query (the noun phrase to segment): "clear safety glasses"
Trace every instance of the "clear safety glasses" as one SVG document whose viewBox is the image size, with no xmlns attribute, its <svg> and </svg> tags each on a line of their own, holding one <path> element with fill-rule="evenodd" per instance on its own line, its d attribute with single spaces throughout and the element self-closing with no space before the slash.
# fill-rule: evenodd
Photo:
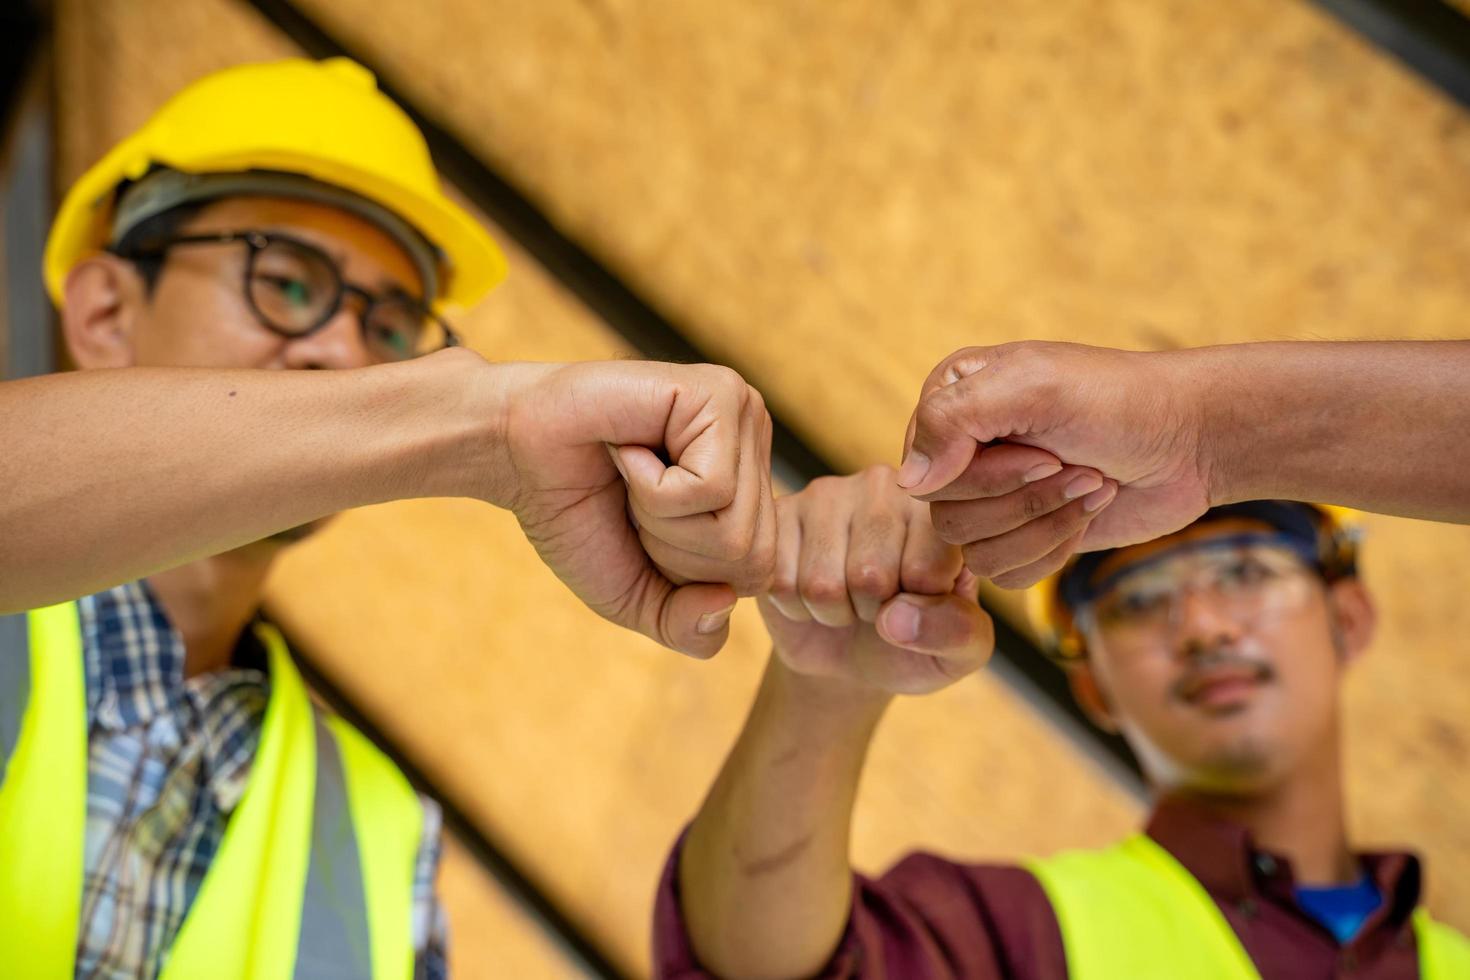
<svg viewBox="0 0 1470 980">
<path fill-rule="evenodd" d="M 1123 569 L 1101 585 L 1097 597 L 1078 610 L 1078 623 L 1085 629 L 1096 628 L 1113 647 L 1154 647 L 1166 641 L 1180 628 L 1189 596 L 1206 600 L 1218 614 L 1249 625 L 1270 614 L 1299 607 L 1310 591 L 1313 566 L 1279 537 L 1250 535 L 1191 544 Z"/>
</svg>

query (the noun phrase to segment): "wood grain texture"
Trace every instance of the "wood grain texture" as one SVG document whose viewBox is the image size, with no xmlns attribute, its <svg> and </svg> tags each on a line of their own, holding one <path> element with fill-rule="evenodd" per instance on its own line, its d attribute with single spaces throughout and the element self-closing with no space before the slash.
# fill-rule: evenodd
<svg viewBox="0 0 1470 980">
<path fill-rule="evenodd" d="M 677 317 L 713 352 L 743 368 L 815 445 L 850 467 L 893 457 L 918 383 L 936 359 L 958 346 L 1032 335 L 1148 347 L 1282 336 L 1435 336 L 1464 334 L 1468 240 L 1463 228 L 1470 132 L 1456 109 L 1311 8 L 1253 0 L 1230 4 L 815 3 L 642 5 L 615 0 L 393 5 L 314 0 L 306 5 L 525 187 L 560 223 Z M 509 516 L 465 501 L 420 501 L 351 513 L 288 557 L 271 585 L 271 609 L 343 688 L 581 925 L 634 973 L 646 971 L 648 906 L 665 848 L 696 805 L 740 724 L 765 655 L 754 610 L 739 611 L 731 647 L 711 664 L 690 663 L 591 617 L 538 565 Z M 1432 901 L 1447 920 L 1470 928 L 1470 738 L 1462 636 L 1470 632 L 1464 565 L 1470 530 L 1371 518 L 1366 571 L 1383 604 L 1383 638 L 1349 683 L 1349 758 L 1354 827 L 1366 842 L 1414 842 L 1428 857 Z M 1012 693 L 989 675 L 932 699 L 902 701 L 883 725 L 865 780 L 854 835 L 859 863 L 874 871 L 916 845 L 964 856 L 1000 858 L 1110 840 L 1138 819 L 1138 808 Z M 224 64 L 293 53 L 260 19 L 230 0 L 64 0 L 59 10 L 63 177 L 68 179 L 181 84 Z M 511 280 L 464 321 L 472 345 L 495 358 L 563 359 L 620 355 L 621 346 L 514 248 Z M 447 886 L 462 975 L 557 975 L 515 972 L 538 954 L 521 918 L 458 896 Z"/>
<path fill-rule="evenodd" d="M 512 977 L 521 980 L 569 980 L 586 976 L 563 952 L 555 939 L 547 935 L 508 895 L 455 836 L 446 835 L 438 886 L 449 920 L 449 970 L 452 977 L 468 980 L 489 977 Z"/>
<path fill-rule="evenodd" d="M 334 680 L 580 925 L 631 973 L 646 974 L 650 901 L 668 846 L 695 808 L 740 725 L 764 662 L 767 641 L 752 607 L 738 611 L 732 645 L 712 664 L 694 664 L 606 624 L 583 609 L 538 563 L 510 516 L 468 501 L 418 501 L 350 513 L 284 560 L 270 587 L 270 609 Z M 1104 841 L 1136 820 L 1136 806 L 993 676 L 985 676 L 936 699 L 904 701 L 892 712 L 876 745 L 856 832 L 855 850 L 864 868 L 876 871 L 910 848 L 925 843 L 971 854 L 1046 851 L 1085 839 Z M 232 63 L 295 53 L 250 12 L 227 0 L 69 0 L 59 10 L 64 180 L 69 180 L 177 88 L 201 74 Z M 461 323 L 471 345 L 492 358 L 557 360 L 626 356 L 625 348 L 513 246 L 511 279 Z M 453 846 L 443 874 L 457 975 L 559 976 L 568 966 L 505 898 L 484 885 Z M 976 720 L 1019 752 L 999 753 L 982 738 L 953 740 Z M 1073 790 L 1058 799 L 1057 779 Z"/>
<path fill-rule="evenodd" d="M 458 133 L 716 355 L 744 370 L 812 444 L 849 467 L 894 458 L 918 384 L 935 361 L 957 347 L 1033 336 L 1149 349 L 1256 339 L 1466 336 L 1469 305 L 1470 115 L 1309 2 L 964 2 L 954 0 L 663 4 L 594 0 L 486 4 L 449 0 L 384 11 L 361 0 L 303 0 L 303 5 Z M 1466 779 L 1470 683 L 1464 668 L 1470 531 L 1372 518 L 1366 566 L 1384 611 L 1378 651 L 1348 684 L 1353 824 L 1368 840 L 1410 842 L 1428 855 L 1431 902 L 1446 919 L 1470 929 L 1470 779 Z"/>
</svg>

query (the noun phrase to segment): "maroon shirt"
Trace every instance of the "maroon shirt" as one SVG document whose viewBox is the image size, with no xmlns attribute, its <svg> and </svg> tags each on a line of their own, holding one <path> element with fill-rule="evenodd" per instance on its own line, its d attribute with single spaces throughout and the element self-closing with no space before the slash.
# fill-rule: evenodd
<svg viewBox="0 0 1470 980">
<path fill-rule="evenodd" d="M 1068 973 L 1057 919 L 1039 883 L 1028 871 L 1012 866 L 964 865 L 923 853 L 908 856 L 876 881 L 858 876 L 847 931 L 822 977 L 838 978 L 1062 980 Z M 1217 904 L 1265 980 L 1408 980 L 1419 977 L 1416 940 L 1409 919 L 1420 898 L 1420 861 L 1407 853 L 1359 855 L 1384 900 L 1346 946 L 1296 904 L 1291 866 L 1285 858 L 1256 849 L 1246 829 L 1218 819 L 1183 801 L 1166 801 L 1156 808 L 1145 831 L 1198 879 Z M 679 905 L 676 868 L 679 851 L 677 844 L 661 883 L 654 914 L 654 971 L 661 979 L 708 977 L 691 950 Z"/>
</svg>

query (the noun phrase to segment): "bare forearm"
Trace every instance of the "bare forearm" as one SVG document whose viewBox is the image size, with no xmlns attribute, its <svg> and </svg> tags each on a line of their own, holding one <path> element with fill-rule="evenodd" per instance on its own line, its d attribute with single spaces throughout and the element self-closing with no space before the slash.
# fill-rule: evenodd
<svg viewBox="0 0 1470 980">
<path fill-rule="evenodd" d="M 144 369 L 80 372 L 0 385 L 0 613 L 61 601 L 262 538 L 351 507 L 403 497 L 471 492 L 466 445 L 493 432 L 493 419 L 473 419 L 455 384 L 488 367 L 465 351 L 409 364 L 339 372 L 289 372 Z"/>
<path fill-rule="evenodd" d="M 773 656 L 745 729 L 686 838 L 680 865 L 682 906 L 692 944 L 703 965 L 717 974 L 734 977 L 787 977 L 817 972 L 831 955 L 845 927 L 851 899 L 852 877 L 848 853 L 851 812 L 869 739 L 889 696 L 851 690 L 791 673 Z"/>
<path fill-rule="evenodd" d="M 1182 358 L 1202 400 L 1205 421 L 1204 446 L 1212 504 L 1264 498 L 1313 500 L 1414 517 L 1459 522 L 1470 520 L 1470 340 L 1434 342 L 1277 343 L 1208 348 L 1168 356 Z"/>
</svg>

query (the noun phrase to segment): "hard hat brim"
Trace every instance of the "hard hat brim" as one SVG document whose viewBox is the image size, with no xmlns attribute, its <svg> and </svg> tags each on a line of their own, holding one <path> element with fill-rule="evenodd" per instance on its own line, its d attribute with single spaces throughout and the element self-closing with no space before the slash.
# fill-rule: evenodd
<svg viewBox="0 0 1470 980">
<path fill-rule="evenodd" d="M 47 246 L 44 266 L 47 289 L 58 308 L 62 305 L 66 274 L 80 259 L 101 249 L 107 242 L 117 187 L 126 181 L 139 179 L 155 166 L 164 166 L 190 173 L 225 173 L 264 169 L 296 173 L 354 193 L 386 207 L 414 227 L 444 255 L 436 306 L 462 307 L 475 304 L 507 275 L 506 259 L 492 238 L 473 216 L 440 191 L 428 193 L 382 180 L 376 174 L 334 161 L 324 161 L 289 151 L 254 150 L 246 157 L 220 157 L 190 158 L 154 153 L 131 138 L 118 145 L 74 185 L 59 210 Z"/>
</svg>

